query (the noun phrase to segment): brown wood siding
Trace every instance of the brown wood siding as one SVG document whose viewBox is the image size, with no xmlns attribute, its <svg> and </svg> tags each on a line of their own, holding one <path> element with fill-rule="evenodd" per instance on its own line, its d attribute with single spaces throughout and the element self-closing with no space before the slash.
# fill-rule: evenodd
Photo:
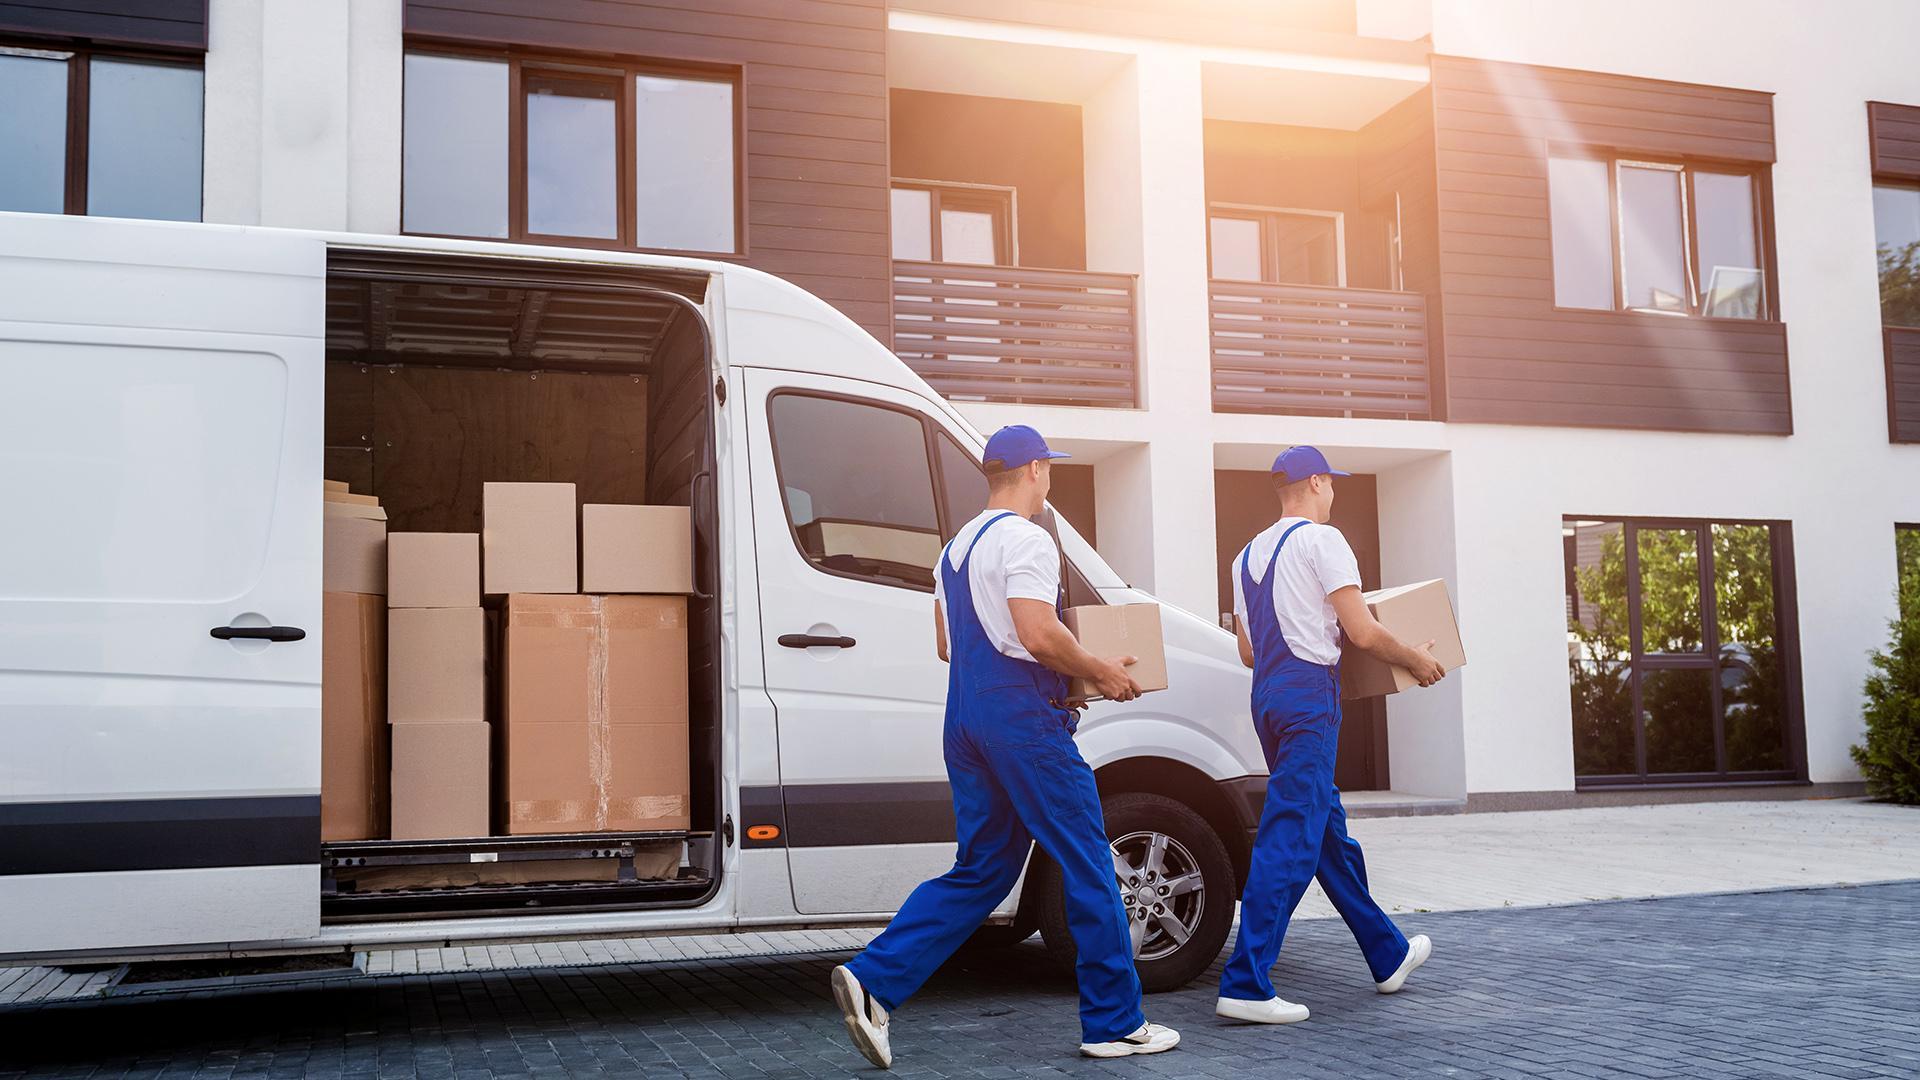
<svg viewBox="0 0 1920 1080">
<path fill-rule="evenodd" d="M 1550 147 L 1587 147 L 1607 152 L 1764 165 L 1774 160 L 1770 96 L 1765 93 L 1435 56 L 1433 90 L 1439 281 L 1442 300 L 1447 418 L 1458 421 L 1776 434 L 1791 433 L 1785 326 L 1778 323 L 1555 308 L 1546 163 Z"/>
<path fill-rule="evenodd" d="M 15 34 L 203 51 L 207 48 L 207 0 L 24 0 L 17 2 L 0 1 L 0 35 Z"/>
<path fill-rule="evenodd" d="M 1085 269 L 1085 223 L 1081 108 L 1074 105 L 897 89 L 891 91 L 890 136 L 894 178 L 994 185 L 1014 188 L 1018 266 L 1057 269 Z"/>
<path fill-rule="evenodd" d="M 1447 387 L 1444 348 L 1444 313 L 1441 297 L 1439 208 L 1435 177 L 1436 140 L 1431 89 L 1422 89 L 1360 129 L 1359 199 L 1367 215 L 1386 212 L 1398 194 L 1401 220 L 1401 287 L 1426 297 L 1430 409 L 1433 419 L 1446 420 Z M 1382 271 L 1375 281 L 1357 280 L 1357 284 L 1379 288 L 1390 287 Z"/>
<path fill-rule="evenodd" d="M 885 343 L 891 340 L 891 278 L 888 227 L 888 154 L 884 0 L 713 0 L 699 5 L 641 0 L 407 0 L 404 26 L 410 38 L 514 45 L 550 51 L 610 54 L 639 59 L 739 65 L 743 80 L 746 234 L 744 263 L 788 279 L 830 302 Z"/>
<path fill-rule="evenodd" d="M 1920 107 L 1874 102 L 1868 102 L 1869 114 L 1872 172 L 1879 178 L 1911 181 L 1920 179 Z"/>
<path fill-rule="evenodd" d="M 1920 443 L 1920 329 L 1897 327 L 1884 328 L 1890 439 L 1897 443 Z"/>
</svg>

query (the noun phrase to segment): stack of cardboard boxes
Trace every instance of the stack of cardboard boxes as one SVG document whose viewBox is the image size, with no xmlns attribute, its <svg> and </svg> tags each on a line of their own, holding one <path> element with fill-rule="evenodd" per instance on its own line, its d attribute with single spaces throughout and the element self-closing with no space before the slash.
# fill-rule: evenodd
<svg viewBox="0 0 1920 1080">
<path fill-rule="evenodd" d="M 690 825 L 687 595 L 692 592 L 692 529 L 687 507 L 577 505 L 574 484 L 490 482 L 483 487 L 483 533 L 389 533 L 378 501 L 329 481 L 325 541 L 323 840 L 459 839 L 506 835 L 687 829 Z M 498 680 L 498 704 L 489 704 L 490 659 Z"/>
<path fill-rule="evenodd" d="M 587 505 L 576 516 L 573 484 L 485 484 L 485 592 L 504 597 L 500 652 L 503 669 L 500 819 L 508 835 L 687 829 L 690 823 L 687 594 L 692 591 L 691 523 L 687 507 Z"/>
<path fill-rule="evenodd" d="M 351 493 L 345 483 L 326 482 L 323 539 L 322 801 L 322 840 L 329 841 L 376 839 L 387 835 L 388 735 L 385 709 L 387 536 L 386 514 L 374 497 Z"/>
<path fill-rule="evenodd" d="M 470 533 L 394 533 L 388 537 L 389 690 L 388 713 L 392 728 L 392 839 L 475 838 L 489 834 L 490 732 L 486 717 L 486 618 L 479 595 L 479 537 Z"/>
</svg>

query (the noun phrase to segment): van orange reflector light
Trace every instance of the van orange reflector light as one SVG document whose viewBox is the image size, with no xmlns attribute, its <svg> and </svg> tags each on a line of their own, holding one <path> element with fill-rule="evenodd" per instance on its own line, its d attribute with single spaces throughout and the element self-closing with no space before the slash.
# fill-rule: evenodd
<svg viewBox="0 0 1920 1080">
<path fill-rule="evenodd" d="M 752 825 L 745 831 L 748 839 L 758 841 L 764 841 L 776 839 L 780 836 L 780 827 L 773 825 Z"/>
</svg>

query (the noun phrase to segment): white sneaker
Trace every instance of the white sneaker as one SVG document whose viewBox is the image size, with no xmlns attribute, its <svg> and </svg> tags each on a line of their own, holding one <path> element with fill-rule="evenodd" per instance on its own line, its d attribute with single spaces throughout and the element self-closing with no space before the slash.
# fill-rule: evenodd
<svg viewBox="0 0 1920 1080">
<path fill-rule="evenodd" d="M 1300 1022 L 1308 1019 L 1311 1013 L 1305 1005 L 1291 1002 L 1277 996 L 1265 1001 L 1260 1001 L 1220 997 L 1216 1005 L 1216 1015 L 1222 1018 L 1252 1023 L 1283 1024 Z"/>
<path fill-rule="evenodd" d="M 1427 935 L 1417 935 L 1409 940 L 1409 949 L 1407 955 L 1395 972 L 1387 979 L 1376 983 L 1376 990 L 1382 994 L 1392 994 L 1401 989 L 1411 973 L 1428 959 L 1432 950 L 1432 943 Z"/>
<path fill-rule="evenodd" d="M 842 1010 L 849 1035 L 856 1048 L 874 1065 L 882 1069 L 889 1069 L 892 1059 L 888 1029 L 889 1017 L 885 1008 L 868 994 L 850 970 L 843 965 L 832 969 L 830 983 L 834 999 Z"/>
<path fill-rule="evenodd" d="M 1143 1054 L 1153 1054 L 1171 1050 L 1179 1044 L 1180 1036 L 1177 1031 L 1159 1024 L 1145 1023 L 1136 1031 L 1120 1039 L 1101 1043 L 1081 1043 L 1080 1052 L 1085 1056 L 1099 1058 L 1113 1058 Z"/>
</svg>

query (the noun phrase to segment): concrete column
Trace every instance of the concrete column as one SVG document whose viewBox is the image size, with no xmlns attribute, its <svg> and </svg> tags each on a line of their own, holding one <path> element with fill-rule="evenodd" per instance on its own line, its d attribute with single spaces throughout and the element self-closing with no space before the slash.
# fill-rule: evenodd
<svg viewBox="0 0 1920 1080">
<path fill-rule="evenodd" d="M 1377 472 L 1377 507 L 1381 545 L 1381 583 L 1400 584 L 1436 578 L 1446 579 L 1452 587 L 1456 618 L 1462 622 L 1463 641 L 1474 642 L 1466 591 L 1460 586 L 1454 528 L 1453 462 L 1449 455 L 1436 454 Z M 1476 677 L 1488 675 L 1473 664 L 1452 673 L 1437 686 L 1387 697 L 1390 786 L 1396 791 L 1440 798 L 1463 798 L 1468 791 L 1466 769 L 1465 692 Z M 1468 645 L 1469 660 L 1476 657 L 1474 646 Z"/>
<path fill-rule="evenodd" d="M 1181 433 L 1103 462 L 1096 481 L 1104 551 L 1125 578 L 1167 600 L 1211 619 L 1217 605 L 1214 536 L 1205 221 L 1204 135 L 1200 62 L 1176 51 L 1149 48 L 1083 104 L 1089 268 L 1140 274 L 1139 335 L 1143 402 L 1155 430 Z"/>
<path fill-rule="evenodd" d="M 351 0 L 348 69 L 349 133 L 347 228 L 354 232 L 390 234 L 400 232 L 402 128 L 403 0 Z"/>
<path fill-rule="evenodd" d="M 262 31 L 263 7 L 255 0 L 209 0 L 209 47 L 205 60 L 203 221 L 250 226 L 260 222 Z"/>
<path fill-rule="evenodd" d="M 322 230 L 344 230 L 347 226 L 349 138 L 349 33 L 351 5 L 334 3 L 316 4 L 298 0 L 261 0 L 262 42 L 261 92 L 262 138 L 259 203 L 260 224 Z"/>
</svg>

